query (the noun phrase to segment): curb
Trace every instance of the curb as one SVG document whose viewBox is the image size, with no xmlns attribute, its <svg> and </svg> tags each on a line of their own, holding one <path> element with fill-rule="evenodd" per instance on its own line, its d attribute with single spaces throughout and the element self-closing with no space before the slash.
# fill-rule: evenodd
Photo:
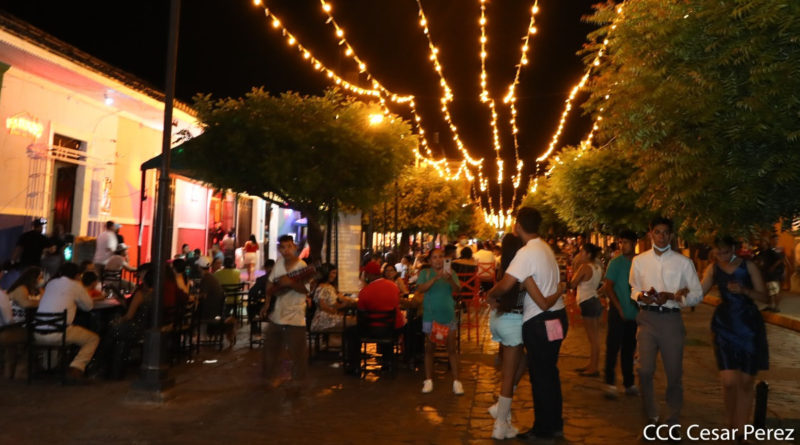
<svg viewBox="0 0 800 445">
<path fill-rule="evenodd" d="M 768 312 L 760 311 L 765 322 L 798 332 L 800 332 L 800 319 L 786 316 L 781 313 Z M 703 303 L 713 306 L 718 306 L 721 302 L 721 298 L 713 295 L 706 295 L 703 300 Z"/>
</svg>

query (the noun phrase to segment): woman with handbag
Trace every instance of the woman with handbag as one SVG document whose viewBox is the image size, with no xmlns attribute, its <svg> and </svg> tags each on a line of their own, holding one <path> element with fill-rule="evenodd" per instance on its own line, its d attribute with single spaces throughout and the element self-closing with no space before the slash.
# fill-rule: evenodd
<svg viewBox="0 0 800 445">
<path fill-rule="evenodd" d="M 455 315 L 455 303 L 453 297 L 453 293 L 459 290 L 461 286 L 456 274 L 451 270 L 446 270 L 444 266 L 444 253 L 442 249 L 437 248 L 431 251 L 429 260 L 431 267 L 420 271 L 417 283 L 417 293 L 424 294 L 423 303 L 423 318 L 422 331 L 426 334 L 425 365 L 426 378 L 423 384 L 422 393 L 430 393 L 433 389 L 433 358 L 436 345 L 446 345 L 453 379 L 453 392 L 457 395 L 464 395 L 463 385 L 458 378 L 459 359 L 456 347 L 457 333 L 457 321 Z"/>
</svg>

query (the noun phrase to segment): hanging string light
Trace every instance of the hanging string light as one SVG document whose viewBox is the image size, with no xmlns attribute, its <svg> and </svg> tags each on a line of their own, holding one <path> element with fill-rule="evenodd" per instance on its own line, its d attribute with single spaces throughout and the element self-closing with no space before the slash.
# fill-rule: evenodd
<svg viewBox="0 0 800 445">
<path fill-rule="evenodd" d="M 262 1 L 253 2 L 258 6 L 262 6 L 267 20 L 270 21 L 272 28 L 278 30 L 285 39 L 288 46 L 295 47 L 304 60 L 317 71 L 324 73 L 331 81 L 345 90 L 356 94 L 362 96 L 377 98 L 381 96 L 381 91 L 374 88 L 365 88 L 349 82 L 340 76 L 333 70 L 329 68 L 311 52 L 308 48 L 301 44 L 295 35 L 285 28 L 278 16 L 268 9 Z"/>
<path fill-rule="evenodd" d="M 541 157 L 537 158 L 537 162 L 541 162 L 547 159 L 553 151 L 557 143 L 563 129 L 565 122 L 567 116 L 572 107 L 572 101 L 577 93 L 584 87 L 589 78 L 594 67 L 599 66 L 602 58 L 606 51 L 609 40 L 610 33 L 617 27 L 616 23 L 612 23 L 609 33 L 604 40 L 593 61 L 589 66 L 578 84 L 574 86 L 566 102 L 566 105 L 561 117 L 558 128 L 551 141 L 546 152 Z M 618 21 L 621 17 L 623 10 L 621 3 L 616 9 L 617 15 L 614 19 L 614 22 Z M 592 129 L 588 138 L 591 142 L 591 137 L 598 126 L 596 121 L 593 125 Z M 552 166 L 548 173 L 552 172 Z"/>
<path fill-rule="evenodd" d="M 435 70 L 439 77 L 442 94 L 440 100 L 443 117 L 451 131 L 452 138 L 463 157 L 463 161 L 456 174 L 456 179 L 463 173 L 468 180 L 472 180 L 473 176 L 470 172 L 469 166 L 473 167 L 477 170 L 481 192 L 486 192 L 487 183 L 483 179 L 482 170 L 483 162 L 482 158 L 478 159 L 472 158 L 469 154 L 459 135 L 458 130 L 452 120 L 448 105 L 453 99 L 452 91 L 444 77 L 443 70 L 438 57 L 439 50 L 434 44 L 429 32 L 428 20 L 425 14 L 420 0 L 417 1 L 419 20 L 419 24 L 423 31 L 428 43 L 429 53 L 429 57 Z"/>
<path fill-rule="evenodd" d="M 515 105 L 516 101 L 516 88 L 519 84 L 519 80 L 522 68 L 529 64 L 528 54 L 530 37 L 537 32 L 535 17 L 539 13 L 538 0 L 535 0 L 531 8 L 530 19 L 526 34 L 522 40 L 520 60 L 516 67 L 515 76 L 513 82 L 509 85 L 507 93 L 503 100 L 505 104 L 508 104 L 511 116 L 510 120 L 514 150 L 516 168 L 516 172 L 512 180 L 514 193 L 513 191 L 511 209 L 515 207 L 517 196 L 517 191 L 521 183 L 524 163 L 519 156 L 518 129 L 516 123 L 517 110 Z"/>
<path fill-rule="evenodd" d="M 487 103 L 491 114 L 490 125 L 493 135 L 493 146 L 495 153 L 498 172 L 497 173 L 498 195 L 498 208 L 503 209 L 503 192 L 502 188 L 503 180 L 503 161 L 501 157 L 501 146 L 497 122 L 497 114 L 494 100 L 490 96 L 487 88 L 488 82 L 488 75 L 485 66 L 488 55 L 486 48 L 487 41 L 486 26 L 487 22 L 486 13 L 486 0 L 480 0 L 480 16 L 479 20 L 480 30 L 480 50 L 479 54 L 480 62 L 480 93 L 479 97 L 482 103 Z M 491 200 L 491 192 L 489 194 Z"/>
</svg>

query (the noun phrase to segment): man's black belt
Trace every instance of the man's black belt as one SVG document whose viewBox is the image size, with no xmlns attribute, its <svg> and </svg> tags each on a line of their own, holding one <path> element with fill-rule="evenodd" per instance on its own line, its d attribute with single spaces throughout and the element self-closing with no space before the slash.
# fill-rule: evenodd
<svg viewBox="0 0 800 445">
<path fill-rule="evenodd" d="M 679 312 L 682 310 L 679 308 L 672 308 L 663 306 L 641 305 L 638 307 L 642 310 L 660 313 L 672 313 Z"/>
</svg>

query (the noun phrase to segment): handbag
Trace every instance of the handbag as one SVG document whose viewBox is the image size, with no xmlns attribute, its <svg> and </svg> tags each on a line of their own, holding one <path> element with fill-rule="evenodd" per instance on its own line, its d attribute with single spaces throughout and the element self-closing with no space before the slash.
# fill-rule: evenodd
<svg viewBox="0 0 800 445">
<path fill-rule="evenodd" d="M 447 340 L 449 333 L 450 328 L 448 324 L 443 324 L 433 321 L 432 326 L 430 337 L 432 342 L 435 344 L 442 346 L 446 345 Z"/>
</svg>

